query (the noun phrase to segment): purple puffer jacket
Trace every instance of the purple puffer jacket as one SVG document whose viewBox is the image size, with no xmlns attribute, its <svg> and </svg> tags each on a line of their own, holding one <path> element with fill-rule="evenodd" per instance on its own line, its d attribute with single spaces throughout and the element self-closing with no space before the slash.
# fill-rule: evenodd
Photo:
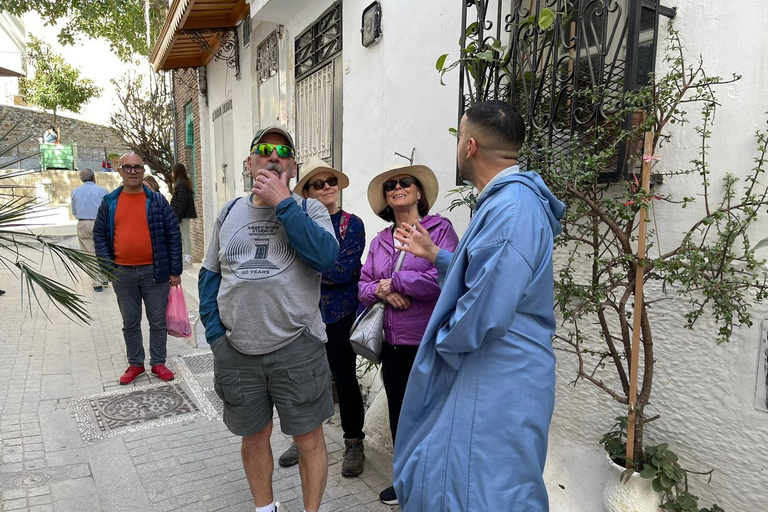
<svg viewBox="0 0 768 512">
<path fill-rule="evenodd" d="M 391 226 L 379 232 L 371 244 L 367 258 L 362 268 L 359 284 L 359 300 L 366 308 L 378 301 L 375 293 L 379 280 L 392 278 L 391 291 L 399 293 L 411 299 L 410 307 L 405 310 L 400 310 L 387 305 L 385 312 L 384 329 L 387 342 L 392 345 L 419 345 L 441 290 L 437 283 L 437 271 L 434 265 L 427 260 L 406 253 L 401 269 L 393 275 L 393 271 L 400 253 L 394 250 L 394 241 Z M 453 252 L 458 244 L 458 237 L 449 220 L 436 214 L 425 216 L 420 223 L 429 233 L 432 240 L 438 247 Z"/>
</svg>

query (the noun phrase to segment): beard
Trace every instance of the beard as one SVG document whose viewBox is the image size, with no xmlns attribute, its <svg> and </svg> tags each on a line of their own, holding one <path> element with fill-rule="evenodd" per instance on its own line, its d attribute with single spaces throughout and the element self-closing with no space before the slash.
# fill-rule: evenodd
<svg viewBox="0 0 768 512">
<path fill-rule="evenodd" d="M 265 165 L 264 169 L 270 171 L 274 172 L 279 176 L 281 176 L 284 172 L 279 162 L 270 161 Z"/>
</svg>

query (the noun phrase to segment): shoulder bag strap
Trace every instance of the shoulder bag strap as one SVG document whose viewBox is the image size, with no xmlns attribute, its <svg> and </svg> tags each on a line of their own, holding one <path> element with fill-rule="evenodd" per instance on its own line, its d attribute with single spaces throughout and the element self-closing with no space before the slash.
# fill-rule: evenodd
<svg viewBox="0 0 768 512">
<path fill-rule="evenodd" d="M 401 250 L 400 253 L 399 257 L 395 266 L 393 273 L 398 271 L 401 269 L 406 253 L 407 255 L 406 251 Z"/>
<path fill-rule="evenodd" d="M 344 240 L 349 226 L 349 222 L 351 217 L 350 213 L 343 211 L 342 215 L 339 228 L 340 234 L 341 239 Z"/>
</svg>

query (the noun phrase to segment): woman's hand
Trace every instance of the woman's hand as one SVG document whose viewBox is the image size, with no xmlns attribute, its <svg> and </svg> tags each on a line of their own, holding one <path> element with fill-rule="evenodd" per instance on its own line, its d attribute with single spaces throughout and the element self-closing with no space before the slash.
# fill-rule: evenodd
<svg viewBox="0 0 768 512">
<path fill-rule="evenodd" d="M 391 292 L 391 279 L 383 279 L 380 280 L 376 289 L 375 294 L 380 300 L 384 300 Z"/>
<path fill-rule="evenodd" d="M 385 299 L 387 303 L 396 308 L 396 309 L 405 310 L 409 308 L 411 301 L 406 297 L 400 294 L 395 292 L 387 295 Z"/>
<path fill-rule="evenodd" d="M 432 241 L 428 232 L 417 220 L 415 228 L 403 222 L 401 227 L 397 228 L 394 237 L 403 244 L 399 249 L 421 258 L 427 259 L 434 264 L 436 257 L 440 250 Z"/>
</svg>

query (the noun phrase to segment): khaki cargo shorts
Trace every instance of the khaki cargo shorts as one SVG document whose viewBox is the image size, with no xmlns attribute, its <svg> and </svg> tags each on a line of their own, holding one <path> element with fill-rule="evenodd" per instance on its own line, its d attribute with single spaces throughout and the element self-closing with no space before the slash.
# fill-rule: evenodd
<svg viewBox="0 0 768 512">
<path fill-rule="evenodd" d="M 334 414 L 331 378 L 324 344 L 302 333 L 296 340 L 272 353 L 260 355 L 246 355 L 236 350 L 224 335 L 210 346 L 214 356 L 214 390 L 224 403 L 223 420 L 230 431 L 236 435 L 245 436 L 256 434 L 266 428 L 273 417 L 273 406 L 277 408 L 281 429 L 284 434 L 293 436 L 311 432 Z"/>
</svg>

